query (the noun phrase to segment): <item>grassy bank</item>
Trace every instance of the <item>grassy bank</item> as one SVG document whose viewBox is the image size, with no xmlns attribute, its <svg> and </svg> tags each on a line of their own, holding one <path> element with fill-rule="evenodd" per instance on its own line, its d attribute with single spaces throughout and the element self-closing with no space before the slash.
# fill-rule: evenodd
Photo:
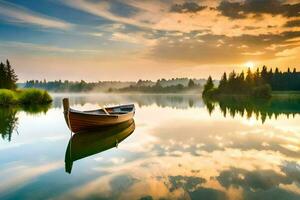
<svg viewBox="0 0 300 200">
<path fill-rule="evenodd" d="M 43 105 L 48 104 L 52 102 L 52 99 L 48 92 L 43 90 L 37 89 L 28 89 L 16 90 L 16 91 L 4 89 L 0 89 L 0 106 L 17 105 Z"/>
</svg>

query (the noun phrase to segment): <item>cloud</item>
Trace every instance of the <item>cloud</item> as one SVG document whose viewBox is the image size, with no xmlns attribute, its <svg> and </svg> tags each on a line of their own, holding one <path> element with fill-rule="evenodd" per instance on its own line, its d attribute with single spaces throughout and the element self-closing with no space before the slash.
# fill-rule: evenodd
<svg viewBox="0 0 300 200">
<path fill-rule="evenodd" d="M 206 8 L 206 6 L 201 6 L 194 2 L 186 2 L 182 4 L 175 4 L 171 6 L 170 11 L 170 12 L 185 13 L 195 13 L 202 10 Z"/>
<path fill-rule="evenodd" d="M 291 182 L 296 181 L 299 183 L 300 183 L 300 165 L 295 162 L 291 161 L 289 162 L 285 162 L 281 168 L 282 172 L 286 174 L 286 176 L 290 178 L 292 180 L 290 180 Z"/>
<path fill-rule="evenodd" d="M 246 55 L 255 56 L 262 55 L 266 52 L 259 51 L 255 51 L 257 52 L 243 52 L 242 55 Z"/>
<path fill-rule="evenodd" d="M 91 49 L 76 49 L 68 48 L 53 46 L 37 44 L 20 42 L 2 42 L 0 45 L 0 46 L 10 48 L 16 48 L 19 50 L 21 49 L 29 51 L 35 51 L 39 52 L 41 51 L 45 52 L 60 53 L 72 53 L 91 54 L 95 54 L 103 52 L 101 50 Z"/>
<path fill-rule="evenodd" d="M 125 25 L 118 23 L 113 23 L 109 24 L 104 24 L 97 27 L 96 26 L 97 30 L 101 31 L 110 32 L 114 32 L 118 31 L 123 30 L 126 28 Z"/>
<path fill-rule="evenodd" d="M 6 21 L 10 23 L 23 24 L 29 24 L 39 26 L 45 28 L 50 28 L 66 30 L 72 28 L 73 25 L 64 21 L 47 16 L 42 15 L 29 10 L 23 7 L 10 3 L 0 0 L 0 15 L 2 19 L 0 20 Z"/>
<path fill-rule="evenodd" d="M 184 176 L 178 175 L 176 176 L 170 176 L 168 177 L 170 184 L 169 189 L 170 193 L 179 188 L 183 188 L 188 191 L 194 191 L 199 188 L 200 185 L 206 182 L 206 181 L 204 178 L 191 176 Z"/>
<path fill-rule="evenodd" d="M 215 200 L 226 200 L 230 199 L 226 194 L 224 191 L 221 191 L 216 189 L 210 188 L 205 188 L 203 187 L 199 189 L 192 192 L 189 192 L 191 199 L 198 199 Z"/>
<path fill-rule="evenodd" d="M 233 2 L 225 0 L 220 3 L 220 4 L 217 8 L 221 13 L 223 15 L 228 17 L 232 19 L 239 19 L 246 18 L 248 14 L 253 14 L 256 16 L 260 16 L 263 14 L 277 15 L 281 15 L 287 17 L 296 17 L 300 16 L 300 3 L 294 4 L 283 3 L 283 1 L 277 0 L 247 0 L 240 2 Z"/>
<path fill-rule="evenodd" d="M 147 46 L 152 46 L 156 44 L 156 39 L 150 39 L 146 38 L 142 32 L 132 33 L 127 33 L 127 34 L 120 32 L 116 32 L 112 34 L 111 40 L 113 41 L 128 42 L 126 43 L 141 44 Z"/>
<path fill-rule="evenodd" d="M 116 22 L 121 23 L 138 26 L 139 27 L 150 28 L 148 23 L 142 22 L 135 20 L 131 15 L 128 19 L 128 17 L 118 15 L 112 12 L 111 11 L 111 4 L 107 1 L 95 2 L 95 1 L 75 0 L 65 0 L 67 1 L 63 1 L 63 3 L 68 5 L 69 6 L 79 10 L 82 10 L 93 15 L 102 17 L 109 20 Z"/>
<path fill-rule="evenodd" d="M 287 21 L 285 25 L 285 27 L 300 27 L 300 20 L 290 20 L 292 21 Z"/>
<path fill-rule="evenodd" d="M 241 9 L 241 6 L 239 2 L 234 2 L 222 1 L 218 7 L 217 8 L 220 12 L 221 10 L 222 15 L 235 19 L 240 18 L 245 18 L 245 16 L 244 15 L 240 15 L 239 13 Z"/>
<path fill-rule="evenodd" d="M 260 170 L 250 171 L 243 169 L 236 168 L 232 168 L 228 170 L 226 170 L 221 172 L 217 179 L 223 187 L 228 188 L 231 186 L 240 187 L 244 188 L 245 190 L 249 190 L 250 188 L 254 191 L 261 190 L 267 190 L 273 187 L 279 186 L 279 184 L 287 184 L 292 182 L 287 178 L 287 177 L 272 170 Z"/>
<path fill-rule="evenodd" d="M 290 48 L 288 48 L 276 53 L 275 55 L 278 57 L 288 57 L 292 58 L 290 57 L 294 58 L 292 57 L 297 58 L 299 55 L 300 51 L 300 47 L 299 46 L 297 47 L 288 49 Z"/>
<path fill-rule="evenodd" d="M 279 195 L 280 196 L 285 196 L 286 199 L 299 199 L 299 192 L 298 194 L 293 191 L 284 190 L 284 186 L 288 186 L 294 183 L 298 185 L 300 180 L 299 173 L 299 165 L 295 162 L 286 162 L 281 167 L 280 173 L 274 170 L 270 169 L 257 169 L 253 171 L 244 169 L 231 167 L 230 169 L 222 171 L 216 178 L 223 187 L 227 188 L 242 188 L 244 191 L 244 199 L 250 199 L 247 197 L 252 197 L 254 199 L 268 199 L 270 193 Z"/>
<path fill-rule="evenodd" d="M 233 36 L 245 34 L 257 35 L 267 33 L 271 34 L 275 33 L 280 34 L 290 27 L 283 27 L 287 20 L 286 16 L 280 15 L 274 15 L 272 13 L 280 13 L 277 11 L 269 11 L 268 7 L 273 5 L 268 0 L 264 3 L 259 4 L 258 8 L 253 8 L 257 4 L 255 0 L 247 0 L 248 3 L 223 1 L 221 3 L 218 1 L 208 1 L 202 0 L 200 5 L 197 1 L 177 3 L 179 1 L 172 2 L 159 0 L 151 1 L 145 1 L 129 0 L 121 3 L 118 1 L 105 1 L 67 0 L 61 2 L 71 7 L 105 19 L 113 23 L 127 25 L 133 29 L 138 29 L 148 31 L 176 31 L 186 33 L 193 31 L 209 32 L 215 34 L 223 34 L 229 36 Z M 297 4 L 284 4 L 278 3 L 282 10 L 294 10 L 288 13 L 296 13 L 297 8 Z M 248 17 L 249 14 L 260 15 L 258 14 L 270 13 L 271 15 L 266 16 L 258 22 L 257 18 Z M 119 9 L 126 4 L 126 11 Z M 231 20 L 231 18 L 236 19 L 241 20 Z"/>
<path fill-rule="evenodd" d="M 45 164 L 37 165 L 28 165 L 25 163 L 20 163 L 18 166 L 7 169 L 2 171 L 0 175 L 3 177 L 1 185 L 0 190 L 1 195 L 4 195 L 10 192 L 10 191 L 14 191 L 25 186 L 27 184 L 31 182 L 37 177 L 58 169 L 62 167 L 63 163 L 60 161 L 56 161 L 54 162 Z M 5 178 L 4 174 L 10 174 L 9 178 Z"/>
<path fill-rule="evenodd" d="M 166 37 L 161 37 L 151 49 L 148 55 L 153 59 L 195 63 L 200 64 L 240 64 L 249 60 L 257 60 L 261 61 L 268 60 L 280 55 L 281 57 L 283 52 L 287 56 L 293 56 L 297 55 L 299 43 L 298 39 L 300 32 L 286 32 L 279 34 L 263 34 L 255 36 L 256 35 L 244 35 L 231 37 L 224 35 L 207 34 L 198 36 L 197 32 L 186 34 L 181 35 L 183 36 L 169 35 Z M 285 52 L 289 49 L 289 52 Z M 182 39 L 187 38 L 189 39 Z"/>
<path fill-rule="evenodd" d="M 33 43 L 38 39 L 40 44 L 42 40 L 52 41 L 57 44 L 46 45 L 14 44 L 15 48 L 10 52 L 2 50 L 7 58 L 23 51 L 28 54 L 28 49 L 32 49 L 36 52 L 41 51 L 40 55 L 46 52 L 61 52 L 70 53 L 79 52 L 81 56 L 85 54 L 95 54 L 101 49 L 112 57 L 117 56 L 141 60 L 139 62 L 146 62 L 161 70 L 166 70 L 166 66 L 172 64 L 174 72 L 188 76 L 196 74 L 202 76 L 202 73 L 214 73 L 213 70 L 221 71 L 227 65 L 235 66 L 250 60 L 258 64 L 271 60 L 295 57 L 299 54 L 299 49 L 294 49 L 300 45 L 299 41 L 290 41 L 299 35 L 300 28 L 299 23 L 300 17 L 288 17 L 298 15 L 299 1 L 290 1 L 284 0 L 280 1 L 270 0 L 263 1 L 253 0 L 218 0 L 214 1 L 206 0 L 176 0 L 172 1 L 158 0 L 128 0 L 124 1 L 116 0 L 107 1 L 93 0 L 58 0 L 62 5 L 58 4 L 54 6 L 68 6 L 65 13 L 75 17 L 82 17 L 82 21 L 69 31 L 70 36 L 61 34 L 55 35 L 51 32 L 43 33 L 39 38 L 26 38 L 26 42 Z M 49 17 L 46 9 L 44 15 L 30 11 L 30 7 L 24 8 L 0 0 L 0 18 L 11 23 L 33 25 L 45 28 L 70 29 L 73 25 L 58 19 Z M 110 59 L 109 63 L 115 66 L 119 65 L 118 61 Z M 83 45 L 88 48 L 80 50 L 71 48 Z M 131 62 L 130 67 L 137 66 L 137 62 Z M 67 45 L 72 44 L 70 48 L 60 45 L 63 43 Z M 76 34 L 76 41 L 69 39 Z M 88 49 L 91 44 L 96 49 Z M 284 65 L 290 64 L 283 60 Z M 8 35 L 6 30 L 2 35 Z M 276 62 L 271 65 L 278 66 Z M 18 38 L 19 42 L 24 38 Z M 189 69 L 184 72 L 182 69 Z M 124 68 L 120 65 L 119 69 Z M 300 66 L 295 63 L 296 67 Z"/>
</svg>

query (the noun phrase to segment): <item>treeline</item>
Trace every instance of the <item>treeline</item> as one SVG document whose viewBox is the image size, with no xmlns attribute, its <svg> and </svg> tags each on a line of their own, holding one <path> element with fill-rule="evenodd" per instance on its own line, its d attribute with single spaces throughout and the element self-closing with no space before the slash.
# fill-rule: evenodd
<svg viewBox="0 0 300 200">
<path fill-rule="evenodd" d="M 217 88 L 215 88 L 211 77 L 209 77 L 204 87 L 203 96 L 229 95 L 250 95 L 262 97 L 266 97 L 270 96 L 272 90 L 275 91 L 300 91 L 300 73 L 294 68 L 292 72 L 289 67 L 286 72 L 282 72 L 277 67 L 273 72 L 273 68 L 269 69 L 264 65 L 260 71 L 259 67 L 254 73 L 249 68 L 246 74 L 243 72 L 239 73 L 231 72 L 228 76 L 225 72 L 221 78 L 221 79 Z"/>
<path fill-rule="evenodd" d="M 171 86 L 182 85 L 185 87 L 187 87 L 191 80 L 193 81 L 195 85 L 204 85 L 206 80 L 204 79 L 197 79 L 181 78 L 177 78 L 167 79 L 161 78 L 163 79 L 158 79 L 155 84 L 157 83 L 158 84 L 162 86 L 163 87 Z"/>
<path fill-rule="evenodd" d="M 153 86 L 157 84 L 158 84 L 163 87 L 172 86 L 182 85 L 185 87 L 187 87 L 191 79 L 196 85 L 202 85 L 204 84 L 206 80 L 204 79 L 198 79 L 180 78 L 175 78 L 167 79 L 161 78 L 163 79 L 159 79 L 155 82 L 156 81 L 146 80 L 141 80 L 141 79 L 137 81 L 135 85 L 138 86 Z"/>
<path fill-rule="evenodd" d="M 245 75 L 244 72 L 238 73 L 232 72 L 228 75 L 225 73 L 223 74 L 219 83 L 218 87 L 215 87 L 211 77 L 209 77 L 204 87 L 203 96 L 208 97 L 218 97 L 226 95 L 250 95 L 254 97 L 260 97 L 265 98 L 270 97 L 272 90 L 283 91 L 300 90 L 300 73 L 295 69 L 291 72 L 289 68 L 286 72 L 281 72 L 277 67 L 274 73 L 272 69 L 268 70 L 266 66 L 263 66 L 261 70 L 259 68 L 253 73 L 249 68 Z"/>
<path fill-rule="evenodd" d="M 63 81 L 59 80 L 51 81 L 42 80 L 44 81 L 34 80 L 29 80 L 31 81 L 26 81 L 24 88 L 38 88 L 43 89 L 54 92 L 80 92 L 101 91 L 107 91 L 110 87 L 119 88 L 126 87 L 134 83 L 135 82 L 127 82 L 113 81 L 109 81 L 89 82 L 89 83 L 82 80 L 80 81 L 69 81 L 67 80 Z"/>
<path fill-rule="evenodd" d="M 55 81 L 50 81 L 42 80 L 44 81 L 34 80 L 27 81 L 23 86 L 25 88 L 36 88 L 43 89 L 54 92 L 89 92 L 93 91 L 98 92 L 134 92 L 157 93 L 173 93 L 185 91 L 195 89 L 199 89 L 200 92 L 200 82 L 205 82 L 201 79 L 195 80 L 196 79 L 180 78 L 174 78 L 169 80 L 163 79 L 159 79 L 155 82 L 150 80 L 139 80 L 136 82 L 105 81 L 93 82 L 88 83 L 84 81 L 69 81 L 67 80 L 63 81 L 59 80 Z"/>
<path fill-rule="evenodd" d="M 273 73 L 273 70 L 271 69 L 270 68 L 269 72 L 265 66 L 262 68 L 261 75 L 263 80 L 270 85 L 273 91 L 300 91 L 300 72 L 297 72 L 297 70 L 295 68 L 291 71 L 289 67 L 286 72 L 281 72 L 277 67 Z"/>
<path fill-rule="evenodd" d="M 207 82 L 204 87 L 203 94 L 204 97 L 210 97 L 214 98 L 218 97 L 237 95 L 243 95 L 255 97 L 266 98 L 270 97 L 271 93 L 271 88 L 269 84 L 263 79 L 262 74 L 258 69 L 253 73 L 249 68 L 245 76 L 244 72 L 238 73 L 234 71 L 229 74 L 228 78 L 226 73 L 223 74 L 219 83 L 218 87 L 215 88 L 211 77 L 208 78 Z"/>
<path fill-rule="evenodd" d="M 16 74 L 9 61 L 7 59 L 5 65 L 2 61 L 0 64 L 0 89 L 11 89 L 13 90 L 17 88 L 16 83 L 18 80 L 18 78 Z"/>
<path fill-rule="evenodd" d="M 95 83 L 87 83 L 84 81 L 77 82 L 65 81 L 57 80 L 59 81 L 51 81 L 47 82 L 46 80 L 42 81 L 35 80 L 31 80 L 26 82 L 24 87 L 27 88 L 37 88 L 44 89 L 50 91 L 72 91 L 76 92 L 85 91 L 89 91 L 95 87 Z"/>
<path fill-rule="evenodd" d="M 142 84 L 131 85 L 131 86 L 125 88 L 117 89 L 110 89 L 109 92 L 133 92 L 152 93 L 175 93 L 186 92 L 196 90 L 196 91 L 200 91 L 201 87 L 201 85 L 195 84 L 193 80 L 191 78 L 186 86 L 185 86 L 182 84 L 173 85 L 167 86 L 162 86 L 160 81 L 157 81 L 155 85 L 146 86 Z"/>
</svg>

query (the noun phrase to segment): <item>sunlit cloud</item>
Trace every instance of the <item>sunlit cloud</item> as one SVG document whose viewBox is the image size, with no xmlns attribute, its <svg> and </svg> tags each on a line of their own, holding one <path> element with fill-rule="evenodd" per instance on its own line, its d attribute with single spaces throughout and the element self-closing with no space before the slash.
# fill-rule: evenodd
<svg viewBox="0 0 300 200">
<path fill-rule="evenodd" d="M 262 55 L 266 52 L 259 51 L 255 51 L 257 52 L 244 52 L 241 54 L 246 55 L 254 56 L 261 55 Z"/>
<path fill-rule="evenodd" d="M 140 44 L 148 46 L 152 46 L 156 44 L 157 40 L 155 39 L 148 39 L 142 34 L 144 33 L 134 33 L 126 34 L 118 32 L 116 32 L 112 34 L 111 40 L 116 41 L 127 42 L 129 43 Z"/>
<path fill-rule="evenodd" d="M 211 33 L 216 34 L 224 34 L 228 36 L 236 36 L 244 34 L 258 35 L 266 33 L 266 28 L 269 33 L 278 33 L 289 30 L 299 30 L 299 27 L 295 26 L 292 27 L 284 26 L 287 22 L 290 15 L 286 13 L 291 12 L 292 16 L 297 16 L 295 11 L 290 11 L 286 8 L 279 3 L 277 4 L 282 10 L 282 14 L 275 15 L 270 11 L 261 12 L 261 17 L 259 19 L 247 15 L 242 17 L 237 18 L 237 20 L 232 20 L 228 18 L 227 14 L 222 12 L 224 8 L 223 4 L 219 6 L 218 1 L 211 2 L 209 1 L 200 1 L 179 3 L 183 1 L 174 1 L 174 4 L 169 3 L 158 0 L 154 1 L 137 1 L 133 0 L 122 3 L 129 6 L 128 10 L 133 10 L 135 11 L 127 16 L 122 16 L 117 13 L 112 11 L 113 4 L 117 4 L 117 1 L 94 2 L 82 0 L 71 1 L 67 0 L 67 1 L 62 2 L 72 7 L 109 20 L 114 22 L 132 25 L 142 28 L 158 30 L 187 32 L 194 31 L 203 31 L 210 30 Z M 257 7 L 257 12 L 261 11 Z"/>
</svg>

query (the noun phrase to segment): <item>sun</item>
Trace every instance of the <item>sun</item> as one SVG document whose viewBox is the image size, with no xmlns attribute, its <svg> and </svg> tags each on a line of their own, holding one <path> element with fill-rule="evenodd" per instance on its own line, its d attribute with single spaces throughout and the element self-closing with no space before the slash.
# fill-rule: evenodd
<svg viewBox="0 0 300 200">
<path fill-rule="evenodd" d="M 253 69 L 255 65 L 254 64 L 252 61 L 249 61 L 245 63 L 245 66 L 248 68 Z"/>
</svg>

